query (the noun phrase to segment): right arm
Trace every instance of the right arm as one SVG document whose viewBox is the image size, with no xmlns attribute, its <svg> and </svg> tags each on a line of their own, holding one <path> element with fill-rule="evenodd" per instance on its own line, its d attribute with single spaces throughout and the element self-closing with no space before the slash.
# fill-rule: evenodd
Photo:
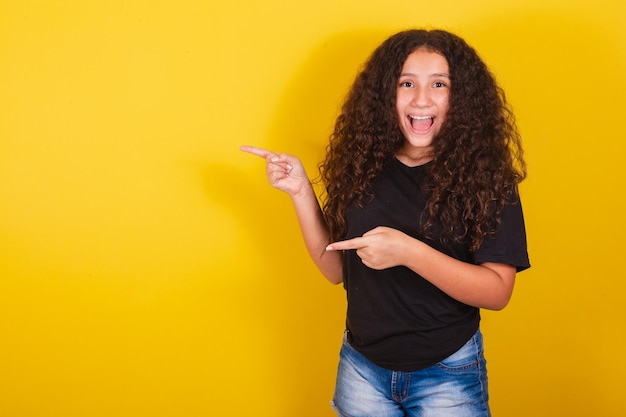
<svg viewBox="0 0 626 417">
<path fill-rule="evenodd" d="M 327 251 L 326 248 L 330 241 L 330 235 L 323 217 L 322 211 L 312 186 L 301 162 L 294 156 L 276 153 L 265 149 L 247 146 L 241 146 L 241 150 L 261 157 L 266 160 L 266 175 L 268 180 L 273 187 L 285 192 L 290 196 L 307 250 L 312 260 L 323 275 L 333 284 L 337 284 L 343 282 L 342 269 L 342 256 L 341 251 Z"/>
</svg>

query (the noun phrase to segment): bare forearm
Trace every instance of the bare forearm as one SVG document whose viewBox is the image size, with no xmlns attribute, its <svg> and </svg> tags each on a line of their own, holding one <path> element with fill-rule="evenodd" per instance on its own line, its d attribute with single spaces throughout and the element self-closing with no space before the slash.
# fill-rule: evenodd
<svg viewBox="0 0 626 417">
<path fill-rule="evenodd" d="M 513 288 L 515 277 L 515 267 L 510 265 L 490 263 L 476 265 L 460 261 L 434 249 L 419 241 L 414 241 L 407 250 L 406 265 L 411 269 L 453 298 L 466 304 L 481 308 L 499 310 L 505 307 L 509 302 Z"/>
<path fill-rule="evenodd" d="M 341 283 L 343 279 L 342 274 L 342 262 L 341 253 L 337 252 L 328 252 L 325 249 L 329 242 L 329 233 L 325 223 L 321 209 L 312 187 L 309 187 L 298 194 L 291 197 L 304 241 L 307 250 L 311 258 L 321 272 L 331 283 L 336 284 Z"/>
<path fill-rule="evenodd" d="M 291 155 L 274 152 L 266 149 L 250 146 L 241 146 L 241 150 L 263 158 L 266 162 L 266 175 L 269 182 L 272 186 L 286 193 L 291 197 L 306 247 L 310 256 L 323 275 L 332 283 L 336 284 L 342 282 L 342 259 L 340 253 L 328 253 L 325 249 L 329 242 L 329 234 L 317 198 L 302 164 L 298 158 Z"/>
</svg>

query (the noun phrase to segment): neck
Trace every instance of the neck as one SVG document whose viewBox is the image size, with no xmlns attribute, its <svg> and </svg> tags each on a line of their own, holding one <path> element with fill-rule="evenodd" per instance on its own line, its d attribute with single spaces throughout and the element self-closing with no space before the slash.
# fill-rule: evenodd
<svg viewBox="0 0 626 417">
<path fill-rule="evenodd" d="M 409 167 L 413 167 L 423 165 L 431 161 L 433 158 L 432 152 L 429 150 L 425 152 L 416 152 L 408 153 L 401 150 L 396 154 L 396 158 L 401 162 Z"/>
</svg>

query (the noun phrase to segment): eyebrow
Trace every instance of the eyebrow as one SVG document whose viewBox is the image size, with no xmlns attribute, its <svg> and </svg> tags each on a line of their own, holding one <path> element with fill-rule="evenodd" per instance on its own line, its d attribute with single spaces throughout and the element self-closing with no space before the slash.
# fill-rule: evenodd
<svg viewBox="0 0 626 417">
<path fill-rule="evenodd" d="M 428 75 L 431 77 L 443 77 L 450 78 L 450 75 L 447 73 L 435 73 Z M 403 73 L 399 75 L 402 77 L 403 76 L 414 76 L 417 74 L 411 73 Z"/>
</svg>

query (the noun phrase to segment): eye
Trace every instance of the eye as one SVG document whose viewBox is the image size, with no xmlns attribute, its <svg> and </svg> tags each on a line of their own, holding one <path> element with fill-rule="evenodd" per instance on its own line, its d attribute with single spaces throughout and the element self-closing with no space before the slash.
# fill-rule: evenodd
<svg viewBox="0 0 626 417">
<path fill-rule="evenodd" d="M 408 88 L 413 87 L 413 83 L 410 81 L 403 81 L 398 85 L 401 87 L 406 87 Z"/>
<path fill-rule="evenodd" d="M 447 85 L 443 82 L 439 81 L 433 84 L 434 87 L 439 88 L 445 87 Z"/>
</svg>

